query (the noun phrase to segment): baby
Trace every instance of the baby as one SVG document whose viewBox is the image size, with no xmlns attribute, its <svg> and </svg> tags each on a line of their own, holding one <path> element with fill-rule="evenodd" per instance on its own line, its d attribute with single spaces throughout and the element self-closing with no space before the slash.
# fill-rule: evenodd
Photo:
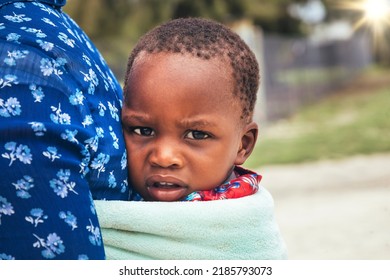
<svg viewBox="0 0 390 280">
<path fill-rule="evenodd" d="M 170 21 L 155 28 L 141 38 L 130 55 L 125 80 L 122 119 L 128 157 L 130 183 L 134 190 L 129 200 L 164 201 L 179 201 L 212 200 L 244 197 L 253 194 L 257 191 L 261 176 L 253 172 L 240 167 L 250 155 L 255 145 L 259 126 L 252 120 L 259 83 L 259 68 L 254 54 L 238 35 L 222 24 L 210 20 L 195 18 L 185 18 Z"/>
<path fill-rule="evenodd" d="M 257 139 L 258 127 L 252 118 L 258 88 L 259 70 L 255 57 L 246 44 L 233 32 L 221 24 L 205 19 L 190 18 L 170 21 L 155 28 L 140 39 L 130 56 L 125 80 L 122 119 L 128 158 L 130 184 L 134 189 L 129 201 L 95 201 L 106 252 L 108 259 L 148 259 L 206 260 L 226 259 L 236 260 L 287 259 L 287 251 L 274 216 L 274 206 L 272 197 L 265 188 L 259 187 L 260 175 L 240 167 L 250 155 Z M 198 203 L 182 203 L 196 200 L 203 201 Z"/>
</svg>

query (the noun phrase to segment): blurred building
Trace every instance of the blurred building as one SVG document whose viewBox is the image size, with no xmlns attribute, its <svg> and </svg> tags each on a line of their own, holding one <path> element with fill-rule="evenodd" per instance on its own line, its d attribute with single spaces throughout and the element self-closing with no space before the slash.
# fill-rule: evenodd
<svg viewBox="0 0 390 280">
<path fill-rule="evenodd" d="M 242 22 L 234 27 L 237 33 L 245 40 L 255 53 L 260 63 L 261 71 L 261 85 L 254 118 L 261 122 L 272 122 L 289 116 L 304 106 L 317 101 L 353 79 L 358 74 L 373 63 L 372 49 L 370 35 L 360 32 L 355 34 L 347 22 L 337 22 L 326 25 L 317 26 L 313 31 L 311 36 L 302 38 L 284 37 L 280 35 L 263 34 L 261 30 L 252 26 L 246 22 Z"/>
</svg>

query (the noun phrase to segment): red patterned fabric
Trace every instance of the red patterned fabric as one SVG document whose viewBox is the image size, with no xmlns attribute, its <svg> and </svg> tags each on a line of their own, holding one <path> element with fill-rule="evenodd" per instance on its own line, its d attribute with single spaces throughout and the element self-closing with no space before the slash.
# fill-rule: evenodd
<svg viewBox="0 0 390 280">
<path fill-rule="evenodd" d="M 225 183 L 220 186 L 208 191 L 200 191 L 194 192 L 188 195 L 183 201 L 207 201 L 214 200 L 229 199 L 238 198 L 254 194 L 258 191 L 259 182 L 261 181 L 262 176 L 252 171 L 236 166 L 234 170 L 237 178 L 231 180 Z"/>
</svg>

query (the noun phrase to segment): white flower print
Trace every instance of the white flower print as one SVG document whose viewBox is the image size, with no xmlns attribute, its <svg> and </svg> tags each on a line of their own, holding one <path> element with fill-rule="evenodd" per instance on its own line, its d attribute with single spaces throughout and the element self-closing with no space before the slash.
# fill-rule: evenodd
<svg viewBox="0 0 390 280">
<path fill-rule="evenodd" d="M 88 221 L 90 221 L 90 225 L 85 228 L 92 234 L 89 237 L 90 242 L 94 245 L 99 246 L 102 244 L 102 239 L 99 227 L 96 227 L 93 225 L 91 220 Z"/>
<path fill-rule="evenodd" d="M 85 44 L 86 44 L 89 50 L 93 53 L 95 53 L 95 51 L 90 42 L 86 39 L 85 38 L 84 36 L 83 36 Z"/>
<path fill-rule="evenodd" d="M 16 65 L 16 61 L 19 59 L 25 58 L 28 54 L 29 52 L 26 50 L 21 50 L 23 51 L 17 50 L 15 50 L 11 52 L 9 51 L 7 56 L 8 57 L 4 59 L 4 63 L 5 63 L 10 66 L 14 66 Z"/>
<path fill-rule="evenodd" d="M 98 85 L 99 81 L 97 77 L 95 72 L 90 68 L 88 72 L 89 73 L 85 73 L 81 71 L 79 72 L 82 73 L 84 76 L 84 81 L 93 83 L 96 87 Z"/>
<path fill-rule="evenodd" d="M 69 96 L 69 100 L 72 105 L 83 105 L 83 102 L 85 98 L 82 92 L 78 89 L 75 90 L 77 91 L 73 94 Z"/>
<path fill-rule="evenodd" d="M 58 78 L 63 79 L 60 77 L 63 73 L 64 72 L 60 69 L 67 63 L 67 60 L 63 58 L 52 59 L 42 58 L 40 63 L 41 63 L 40 67 L 41 71 L 44 76 L 50 76 L 53 74 L 57 76 Z"/>
<path fill-rule="evenodd" d="M 46 215 L 44 215 L 43 210 L 39 208 L 34 208 L 30 210 L 30 215 L 32 216 L 26 216 L 25 219 L 28 222 L 34 225 L 34 227 L 37 227 L 40 223 L 44 223 L 44 220 L 48 218 L 48 216 Z"/>
<path fill-rule="evenodd" d="M 114 143 L 113 141 L 113 146 L 115 149 L 119 149 L 119 143 L 118 145 L 119 140 L 114 131 L 113 130 L 112 126 L 109 126 L 110 134 L 113 139 Z"/>
<path fill-rule="evenodd" d="M 19 82 L 17 80 L 17 76 L 8 74 L 9 75 L 5 75 L 4 78 L 0 78 L 0 88 L 5 88 L 3 87 L 7 86 L 11 87 L 13 83 L 14 84 L 18 84 Z"/>
<path fill-rule="evenodd" d="M 26 22 L 31 21 L 31 18 L 25 16 L 25 14 L 15 14 L 15 12 L 13 12 L 13 15 L 7 15 L 3 17 L 10 21 L 17 23 Z"/>
<path fill-rule="evenodd" d="M 27 175 L 24 175 L 22 179 L 19 179 L 16 183 L 12 183 L 15 187 L 17 196 L 24 199 L 27 199 L 31 197 L 30 193 L 28 191 L 32 188 L 34 187 L 34 182 L 33 178 Z"/>
<path fill-rule="evenodd" d="M 3 152 L 2 157 L 10 159 L 10 163 L 9 166 L 11 166 L 14 160 L 15 161 L 17 159 L 15 151 L 16 151 L 16 143 L 14 142 L 7 142 L 4 147 L 5 147 L 6 150 L 10 151 L 10 153 L 4 153 Z"/>
<path fill-rule="evenodd" d="M 25 8 L 25 7 L 24 3 L 20 2 L 16 2 L 15 4 L 14 2 L 14 7 L 20 9 Z"/>
<path fill-rule="evenodd" d="M 37 240 L 33 245 L 34 248 L 44 248 L 41 253 L 43 257 L 48 259 L 52 259 L 58 255 L 65 252 L 65 247 L 62 240 L 61 239 L 56 233 L 52 233 L 47 236 L 46 240 L 42 238 L 41 238 L 35 234 L 32 235 L 37 238 L 38 242 Z"/>
<path fill-rule="evenodd" d="M 16 260 L 14 259 L 16 258 L 11 255 L 7 255 L 4 253 L 0 253 L 0 260 Z"/>
<path fill-rule="evenodd" d="M 98 138 L 104 138 L 104 129 L 100 127 L 96 127 L 96 134 Z"/>
<path fill-rule="evenodd" d="M 57 178 L 50 180 L 50 187 L 53 188 L 54 192 L 59 196 L 63 198 L 67 197 L 69 191 L 78 194 L 74 189 L 76 185 L 75 181 L 74 183 L 69 181 L 71 175 L 70 170 L 66 169 L 67 170 L 60 169 L 57 173 Z"/>
<path fill-rule="evenodd" d="M 46 18 L 42 18 L 42 21 L 48 24 L 54 26 L 52 27 L 57 27 L 50 19 Z"/>
<path fill-rule="evenodd" d="M 0 98 L 0 116 L 2 117 L 6 117 L 17 116 L 21 114 L 21 106 L 17 98 L 13 97 L 9 97 L 4 103 L 4 100 Z"/>
<path fill-rule="evenodd" d="M 85 147 L 86 150 L 90 149 L 95 152 L 98 150 L 99 142 L 99 138 L 103 138 L 104 136 L 104 131 L 102 128 L 98 127 L 96 129 L 96 134 L 95 136 L 88 139 L 84 141 Z M 90 156 L 89 154 L 88 152 L 88 156 Z M 88 160 L 90 159 L 89 157 Z"/>
<path fill-rule="evenodd" d="M 95 65 L 95 66 L 97 69 L 100 75 L 105 79 L 107 79 L 107 77 L 105 73 L 103 72 L 99 66 L 100 65 Z"/>
<path fill-rule="evenodd" d="M 85 140 L 84 144 L 85 142 L 86 147 L 91 149 L 95 152 L 97 151 L 98 147 L 98 143 L 99 141 L 98 136 L 93 136 L 95 137 L 92 137 L 86 140 Z"/>
<path fill-rule="evenodd" d="M 116 88 L 114 83 L 111 77 L 109 75 L 107 78 L 107 82 L 108 81 L 110 85 L 112 90 L 116 90 L 114 89 Z M 105 89 L 108 91 L 108 88 Z"/>
<path fill-rule="evenodd" d="M 32 156 L 30 152 L 30 150 L 28 146 L 24 145 L 19 145 L 16 149 L 16 155 L 17 157 L 22 163 L 27 164 L 31 164 Z"/>
<path fill-rule="evenodd" d="M 111 188 L 115 188 L 117 184 L 116 181 L 116 179 L 114 175 L 114 171 L 111 171 L 109 175 L 108 181 L 110 189 Z"/>
<path fill-rule="evenodd" d="M 88 94 L 94 95 L 96 87 L 93 83 L 90 83 L 88 89 Z"/>
<path fill-rule="evenodd" d="M 43 123 L 39 122 L 29 122 L 30 125 L 36 136 L 43 136 L 47 130 Z"/>
<path fill-rule="evenodd" d="M 7 151 L 11 151 L 8 153 L 3 153 L 2 156 L 3 157 L 11 160 L 9 165 L 10 167 L 17 158 L 20 161 L 25 164 L 31 164 L 32 158 L 29 147 L 21 144 L 17 146 L 17 142 L 7 142 L 4 146 Z"/>
<path fill-rule="evenodd" d="M 100 154 L 95 158 L 93 160 L 91 164 L 91 168 L 94 169 L 98 170 L 98 178 L 101 172 L 105 172 L 105 164 L 107 164 L 109 162 L 110 156 L 106 154 L 102 153 L 98 153 Z"/>
<path fill-rule="evenodd" d="M 58 38 L 66 44 L 71 47 L 74 48 L 74 44 L 75 42 L 74 40 L 69 38 L 68 35 L 62 32 L 59 32 Z"/>
<path fill-rule="evenodd" d="M 70 115 L 66 113 L 62 113 L 61 108 L 61 104 L 59 103 L 58 107 L 51 106 L 52 111 L 56 113 L 54 114 L 50 114 L 50 118 L 54 123 L 61 124 L 70 125 L 71 123 L 71 119 Z"/>
<path fill-rule="evenodd" d="M 1 225 L 1 219 L 2 215 L 7 215 L 9 216 L 15 213 L 13 209 L 13 208 L 12 204 L 7 201 L 7 199 L 1 196 L 0 197 L 0 227 Z"/>
<path fill-rule="evenodd" d="M 77 259 L 78 260 L 89 260 L 88 256 L 84 254 L 80 254 Z"/>
<path fill-rule="evenodd" d="M 21 29 L 26 31 L 27 32 L 35 34 L 36 37 L 39 38 L 44 38 L 48 36 L 46 34 L 42 32 L 42 30 L 34 28 L 30 28 L 22 27 Z"/>
<path fill-rule="evenodd" d="M 19 39 L 21 36 L 19 34 L 15 33 L 11 33 L 6 36 L 7 41 L 10 41 L 15 43 L 20 44 Z"/>
<path fill-rule="evenodd" d="M 91 115 L 86 115 L 82 123 L 83 126 L 85 127 L 90 125 L 93 124 L 94 120 L 93 122 L 93 119 Z"/>
<path fill-rule="evenodd" d="M 125 193 L 128 188 L 128 181 L 127 180 L 123 180 L 123 182 L 121 184 L 121 193 Z"/>
<path fill-rule="evenodd" d="M 101 102 L 100 101 L 98 107 L 99 111 L 99 115 L 102 116 L 106 115 L 105 114 L 105 112 L 107 109 L 103 103 Z"/>
<path fill-rule="evenodd" d="M 85 54 L 83 53 L 82 57 L 85 62 L 86 62 L 88 66 L 91 66 L 91 62 L 89 57 Z"/>
<path fill-rule="evenodd" d="M 40 7 L 41 10 L 48 13 L 49 15 L 53 15 L 57 17 L 58 18 L 60 17 L 56 11 L 57 10 L 52 9 L 48 7 L 47 7 L 41 3 L 37 2 L 33 2 L 32 4 L 36 6 Z"/>
<path fill-rule="evenodd" d="M 80 37 L 79 37 L 78 33 L 73 30 L 69 28 L 67 28 L 67 32 L 75 38 L 80 41 L 81 41 Z"/>
<path fill-rule="evenodd" d="M 89 82 L 88 94 L 92 94 L 93 95 L 95 91 L 96 86 L 98 86 L 99 82 L 98 78 L 97 77 L 95 72 L 91 69 L 89 69 L 88 73 L 85 73 L 81 71 L 79 72 L 82 73 L 84 76 L 84 81 Z"/>
<path fill-rule="evenodd" d="M 91 213 L 95 215 L 96 214 L 96 210 L 95 205 L 93 199 L 92 193 L 90 191 L 89 195 L 90 207 Z"/>
<path fill-rule="evenodd" d="M 44 97 L 45 96 L 41 87 L 37 87 L 35 84 L 31 84 L 29 87 L 30 91 L 31 89 L 31 93 L 35 99 L 34 102 L 42 102 L 42 101 Z"/>
<path fill-rule="evenodd" d="M 83 178 L 89 171 L 90 170 L 88 164 L 89 166 L 90 157 L 90 153 L 88 149 L 88 146 L 84 146 L 81 151 L 81 153 L 84 157 L 82 159 L 81 163 L 79 164 L 80 168 L 80 173 L 82 174 Z"/>
<path fill-rule="evenodd" d="M 43 50 L 47 51 L 51 51 L 53 49 L 54 45 L 53 43 L 45 41 L 43 41 L 39 39 L 35 41 L 40 45 L 40 46 Z"/>
<path fill-rule="evenodd" d="M 109 89 L 109 84 L 106 79 L 106 77 L 103 81 L 105 88 L 106 91 L 110 90 Z"/>
<path fill-rule="evenodd" d="M 59 213 L 59 217 L 65 221 L 72 229 L 72 231 L 78 227 L 77 224 L 77 218 L 69 211 L 66 212 L 62 211 Z"/>
<path fill-rule="evenodd" d="M 116 120 L 117 121 L 119 121 L 118 111 L 119 113 L 119 111 L 114 104 L 111 104 L 108 100 L 108 104 L 109 108 L 112 118 Z"/>
<path fill-rule="evenodd" d="M 121 161 L 121 169 L 124 170 L 127 168 L 127 155 L 126 151 L 125 151 L 122 156 Z"/>
<path fill-rule="evenodd" d="M 57 148 L 55 147 L 49 146 L 48 148 L 47 146 L 47 151 L 43 151 L 43 155 L 48 158 L 53 162 L 55 159 L 59 159 L 62 155 L 57 153 Z"/>
<path fill-rule="evenodd" d="M 78 130 L 71 131 L 71 130 L 66 129 L 64 134 L 63 132 L 61 135 L 61 138 L 68 141 L 72 143 L 78 143 L 80 142 L 76 139 L 75 135 L 76 136 L 78 132 Z"/>
</svg>

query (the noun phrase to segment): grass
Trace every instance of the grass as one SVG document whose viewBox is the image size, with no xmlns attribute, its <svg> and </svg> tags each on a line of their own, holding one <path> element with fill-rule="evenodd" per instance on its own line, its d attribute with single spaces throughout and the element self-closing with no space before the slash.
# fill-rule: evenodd
<svg viewBox="0 0 390 280">
<path fill-rule="evenodd" d="M 287 70 L 281 72 L 277 79 L 280 82 L 293 86 L 314 86 L 319 84 L 323 84 L 334 81 L 336 78 L 340 79 L 347 76 L 347 71 L 341 67 L 331 67 L 327 68 L 310 68 Z"/>
<path fill-rule="evenodd" d="M 346 157 L 359 154 L 368 154 L 390 152 L 390 79 L 390 69 L 383 69 L 373 68 L 365 72 L 346 87 L 332 94 L 318 103 L 305 108 L 290 118 L 273 124 L 261 131 L 255 150 L 244 166 L 251 168 L 256 168 L 263 165 L 296 163 L 326 159 L 333 159 Z"/>
</svg>

